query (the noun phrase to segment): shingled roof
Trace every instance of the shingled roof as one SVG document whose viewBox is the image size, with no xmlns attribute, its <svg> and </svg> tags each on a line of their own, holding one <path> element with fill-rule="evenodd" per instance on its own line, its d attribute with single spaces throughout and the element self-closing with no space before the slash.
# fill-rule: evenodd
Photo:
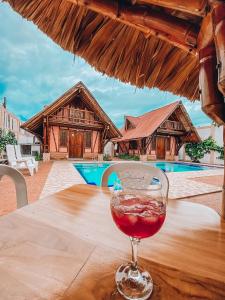
<svg viewBox="0 0 225 300">
<path fill-rule="evenodd" d="M 137 139 L 147 137 L 153 134 L 159 127 L 162 123 L 166 121 L 175 110 L 180 109 L 180 114 L 182 114 L 182 122 L 186 131 L 190 131 L 194 134 L 196 141 L 201 140 L 184 106 L 181 101 L 177 101 L 170 104 L 154 110 L 137 117 L 129 116 L 125 116 L 125 122 L 124 127 L 120 130 L 123 136 L 123 137 L 115 141 L 124 141 L 133 139 Z M 133 125 L 131 129 L 127 130 L 125 129 L 125 125 L 127 120 Z"/>
</svg>

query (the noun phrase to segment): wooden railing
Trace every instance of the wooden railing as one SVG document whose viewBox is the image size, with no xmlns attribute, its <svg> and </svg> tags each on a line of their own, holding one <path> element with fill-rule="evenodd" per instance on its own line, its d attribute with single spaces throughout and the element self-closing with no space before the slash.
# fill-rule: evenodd
<svg viewBox="0 0 225 300">
<path fill-rule="evenodd" d="M 101 125 L 103 124 L 99 121 L 95 119 L 95 116 L 93 112 L 87 110 L 83 110 L 70 108 L 63 108 L 65 109 L 61 109 L 58 113 L 56 113 L 50 116 L 49 121 L 52 123 L 57 123 L 76 124 L 85 125 L 85 124 L 94 126 Z"/>
<path fill-rule="evenodd" d="M 176 121 L 172 121 L 168 120 L 164 122 L 160 127 L 162 129 L 166 129 L 176 131 L 184 131 L 184 127 L 183 127 L 182 123 Z"/>
</svg>

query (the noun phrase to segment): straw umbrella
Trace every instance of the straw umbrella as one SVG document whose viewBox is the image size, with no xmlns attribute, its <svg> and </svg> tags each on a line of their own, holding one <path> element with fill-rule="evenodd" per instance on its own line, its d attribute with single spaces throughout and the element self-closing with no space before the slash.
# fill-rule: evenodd
<svg viewBox="0 0 225 300">
<path fill-rule="evenodd" d="M 45 33 L 64 49 L 82 57 L 99 71 L 124 82 L 128 82 L 138 87 L 156 87 L 164 91 L 169 91 L 175 94 L 186 97 L 192 101 L 201 99 L 203 111 L 213 120 L 221 125 L 225 125 L 225 105 L 224 101 L 225 89 L 225 4 L 223 0 L 126 0 L 122 1 L 110 0 L 106 1 L 102 0 L 6 0 L 16 12 L 33 22 Z M 223 197 L 222 214 L 225 219 L 225 192 L 223 187 Z"/>
</svg>

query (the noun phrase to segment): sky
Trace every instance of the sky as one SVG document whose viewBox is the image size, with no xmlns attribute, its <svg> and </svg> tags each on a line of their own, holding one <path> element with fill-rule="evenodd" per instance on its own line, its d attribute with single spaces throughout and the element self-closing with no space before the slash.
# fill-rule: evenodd
<svg viewBox="0 0 225 300">
<path fill-rule="evenodd" d="M 68 89 L 79 81 L 83 81 L 95 97 L 103 109 L 118 127 L 122 127 L 124 115 L 132 115 L 137 116 L 151 110 L 178 100 L 182 100 L 194 124 L 198 126 L 209 124 L 212 121 L 201 111 L 200 102 L 192 103 L 186 99 L 166 92 L 162 92 L 157 89 L 139 89 L 130 85 L 108 77 L 96 71 L 82 59 L 62 49 L 36 27 L 33 23 L 29 22 L 13 11 L 7 3 L 0 2 L 0 99 L 7 96 L 7 105 L 8 109 L 19 117 L 24 121 L 28 119 L 33 115 L 41 110 L 45 105 L 50 103 L 59 97 Z"/>
</svg>

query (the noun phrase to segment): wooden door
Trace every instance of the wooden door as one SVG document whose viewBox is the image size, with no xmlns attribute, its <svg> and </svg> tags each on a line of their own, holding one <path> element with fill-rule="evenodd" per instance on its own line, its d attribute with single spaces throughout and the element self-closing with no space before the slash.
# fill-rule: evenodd
<svg viewBox="0 0 225 300">
<path fill-rule="evenodd" d="M 165 140 L 167 140 L 163 137 L 157 137 L 157 146 L 156 153 L 157 159 L 165 159 Z"/>
<path fill-rule="evenodd" d="M 75 131 L 71 130 L 69 136 L 69 157 L 72 158 L 82 158 L 83 156 L 83 141 L 84 137 L 83 132 Z"/>
</svg>

